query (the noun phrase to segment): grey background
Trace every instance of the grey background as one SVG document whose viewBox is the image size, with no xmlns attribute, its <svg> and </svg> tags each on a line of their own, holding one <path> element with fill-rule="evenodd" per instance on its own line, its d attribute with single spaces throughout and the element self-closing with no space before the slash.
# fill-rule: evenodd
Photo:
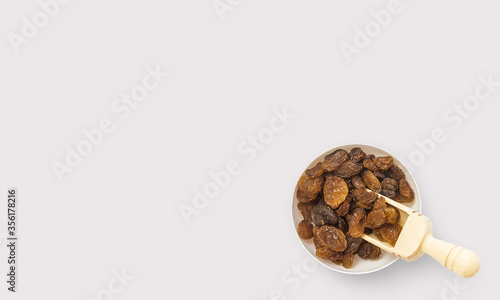
<svg viewBox="0 0 500 300">
<path fill-rule="evenodd" d="M 19 291 L 15 296 L 0 287 L 1 299 L 30 299 L 42 297 L 61 299 L 107 299 L 105 291 L 115 272 L 123 269 L 134 278 L 112 299 L 164 298 L 271 299 L 270 293 L 278 288 L 287 299 L 378 296 L 387 299 L 461 299 L 494 298 L 497 293 L 493 278 L 499 264 L 493 239 L 498 223 L 498 138 L 500 98 L 499 88 L 454 130 L 442 115 L 475 92 L 479 77 L 491 75 L 500 82 L 499 4 L 495 1 L 401 1 L 402 12 L 392 17 L 392 22 L 348 63 L 339 47 L 342 42 L 353 43 L 356 27 L 362 28 L 374 19 L 370 12 L 386 9 L 389 1 L 243 1 L 221 20 L 210 1 L 70 1 L 16 54 L 7 36 L 11 32 L 20 32 L 23 17 L 31 18 L 41 8 L 33 1 L 0 1 L 0 194 L 15 185 L 19 192 Z M 301 266 L 308 256 L 296 237 L 290 214 L 291 196 L 299 175 L 313 158 L 335 146 L 352 143 L 373 144 L 406 159 L 418 148 L 414 141 L 428 139 L 435 128 L 442 128 L 448 137 L 413 172 L 421 193 L 424 213 L 434 222 L 435 236 L 477 251 L 483 263 L 480 271 L 474 279 L 460 279 L 427 256 L 413 263 L 399 261 L 380 272 L 361 276 L 344 275 L 319 266 L 309 273 L 290 276 L 293 266 Z M 105 116 L 112 119 L 117 128 L 60 184 L 50 166 L 55 161 L 64 161 L 67 145 L 73 146 L 83 139 L 82 130 L 94 128 Z M 219 172 L 231 159 L 241 163 L 241 171 L 188 225 L 179 212 L 179 205 L 192 203 L 193 191 L 211 181 L 210 172 Z M 146 67 L 157 65 L 171 73 L 167 81 L 154 91 L 123 121 L 110 111 L 112 101 L 142 81 Z M 273 110 L 285 108 L 296 117 L 250 162 L 237 148 L 249 136 L 256 136 L 273 119 Z M 0 274 L 6 273 L 6 249 L 0 251 Z M 446 285 L 454 282 L 465 287 L 454 294 Z M 5 233 L 6 214 L 0 214 L 0 232 Z"/>
</svg>

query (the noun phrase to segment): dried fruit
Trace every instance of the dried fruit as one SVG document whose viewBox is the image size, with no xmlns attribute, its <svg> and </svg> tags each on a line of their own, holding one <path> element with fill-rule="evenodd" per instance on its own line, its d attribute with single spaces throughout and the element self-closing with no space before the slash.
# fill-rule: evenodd
<svg viewBox="0 0 500 300">
<path fill-rule="evenodd" d="M 361 177 L 362 176 L 357 175 L 353 177 L 352 176 L 351 181 L 352 183 L 354 188 L 358 189 L 362 189 L 366 188 L 366 185 Z"/>
<path fill-rule="evenodd" d="M 397 181 L 391 178 L 387 177 L 388 178 L 383 179 L 381 183 L 381 186 L 382 190 L 390 190 L 394 191 L 398 190 L 399 186 Z"/>
<path fill-rule="evenodd" d="M 311 214 L 312 222 L 317 226 L 328 225 L 326 224 L 332 225 L 336 225 L 338 222 L 338 218 L 335 212 L 329 205 L 318 203 L 318 204 L 314 206 L 311 212 Z"/>
<path fill-rule="evenodd" d="M 349 212 L 350 204 L 352 197 L 349 197 L 349 194 L 346 198 L 346 200 L 340 205 L 336 211 L 337 216 L 341 217 L 345 216 Z"/>
<path fill-rule="evenodd" d="M 336 209 L 345 199 L 347 195 L 349 190 L 347 185 L 343 179 L 336 176 L 329 176 L 326 180 L 323 191 L 324 195 L 325 202 L 333 208 Z"/>
<path fill-rule="evenodd" d="M 379 228 L 375 229 L 374 230 L 373 232 L 377 237 L 381 241 L 389 243 L 390 245 L 394 247 L 400 234 L 402 230 L 402 227 L 398 224 L 385 224 Z"/>
<path fill-rule="evenodd" d="M 407 183 L 406 179 L 401 179 L 398 181 L 399 185 L 399 191 L 401 195 L 412 200 L 414 199 L 414 193 L 408 182 Z"/>
<path fill-rule="evenodd" d="M 348 232 L 348 225 L 344 218 L 339 218 L 339 221 L 337 227 L 345 234 L 349 233 Z"/>
<path fill-rule="evenodd" d="M 300 238 L 305 239 L 309 239 L 313 238 L 314 234 L 313 233 L 313 225 L 306 220 L 302 220 L 298 225 L 297 231 Z"/>
<path fill-rule="evenodd" d="M 314 178 L 321 176 L 324 172 L 323 167 L 321 162 L 318 162 L 314 167 L 309 169 L 305 171 L 305 174 Z"/>
<path fill-rule="evenodd" d="M 344 178 L 348 178 L 360 173 L 363 168 L 363 166 L 354 162 L 350 160 L 348 160 L 344 162 L 334 171 L 334 175 Z"/>
<path fill-rule="evenodd" d="M 304 173 L 299 180 L 298 186 L 299 190 L 301 190 L 304 196 L 305 197 L 311 199 L 315 199 L 319 193 L 323 189 L 324 181 L 323 177 L 319 177 L 315 178 L 311 176 L 305 174 Z"/>
<path fill-rule="evenodd" d="M 397 181 L 405 178 L 405 175 L 401 168 L 395 165 L 393 165 L 387 172 L 386 170 L 386 175 L 391 178 Z"/>
<path fill-rule="evenodd" d="M 367 159 L 364 159 L 363 164 L 364 167 L 374 172 L 380 171 L 380 170 L 375 164 L 373 160 L 369 158 L 365 158 Z"/>
<path fill-rule="evenodd" d="M 347 247 L 344 251 L 344 254 L 347 254 L 356 253 L 357 250 L 361 244 L 362 240 L 363 241 L 361 237 L 355 238 L 353 237 L 348 234 L 346 235 L 347 243 Z"/>
<path fill-rule="evenodd" d="M 362 177 L 364 181 L 368 188 L 378 193 L 381 191 L 381 184 L 379 180 L 377 178 L 371 171 L 367 170 L 362 173 Z"/>
<path fill-rule="evenodd" d="M 355 148 L 353 148 L 349 153 L 349 159 L 352 161 L 357 163 L 358 162 L 365 158 L 366 155 L 361 148 L 357 147 Z"/>
<path fill-rule="evenodd" d="M 326 156 L 325 157 L 322 164 L 323 168 L 326 172 L 329 172 L 337 169 L 342 163 L 348 159 L 348 153 L 344 150 L 340 149 Z"/>
<path fill-rule="evenodd" d="M 382 197 L 378 197 L 378 198 L 374 203 L 373 209 L 375 210 L 376 209 L 382 209 L 387 207 L 387 205 L 385 199 Z"/>
<path fill-rule="evenodd" d="M 375 201 L 378 197 L 378 195 L 376 193 L 369 191 L 365 189 L 355 189 L 353 193 L 354 196 L 358 201 L 366 204 Z"/>
<path fill-rule="evenodd" d="M 349 234 L 353 237 L 359 237 L 363 234 L 365 226 L 366 213 L 364 209 L 360 208 L 356 208 L 353 213 L 349 216 L 348 220 L 349 230 Z"/>
<path fill-rule="evenodd" d="M 362 259 L 376 259 L 380 257 L 381 253 L 381 252 L 380 248 L 365 241 L 363 241 L 359 247 L 357 253 Z"/>
<path fill-rule="evenodd" d="M 387 218 L 387 222 L 392 224 L 396 223 L 399 218 L 399 211 L 396 209 L 392 207 L 385 207 L 387 208 L 383 208 L 385 214 Z"/>
<path fill-rule="evenodd" d="M 339 252 L 344 251 L 347 247 L 347 241 L 345 236 L 343 232 L 339 229 L 333 226 L 329 225 L 325 225 L 320 228 L 317 233 L 317 236 L 320 243 L 331 250 Z"/>
<path fill-rule="evenodd" d="M 347 269 L 351 268 L 353 264 L 355 255 L 356 254 L 352 253 L 350 254 L 344 254 L 342 260 L 342 265 Z"/>
<path fill-rule="evenodd" d="M 343 255 L 343 253 L 341 252 L 332 251 L 332 250 L 326 247 L 321 247 L 316 249 L 316 256 L 320 257 L 320 258 L 334 262 L 338 261 L 342 261 Z"/>
<path fill-rule="evenodd" d="M 312 201 L 307 203 L 299 202 L 297 205 L 298 208 L 302 215 L 304 219 L 310 222 L 312 222 L 312 218 L 311 213 L 313 209 L 313 207 L 317 204 L 316 202 L 318 201 Z"/>
<path fill-rule="evenodd" d="M 380 194 L 389 198 L 392 199 L 397 195 L 397 192 L 392 190 L 388 190 L 382 189 L 380 193 Z"/>
<path fill-rule="evenodd" d="M 387 217 L 385 213 L 384 209 L 374 209 L 367 215 L 366 219 L 365 226 L 372 229 L 377 228 L 387 223 Z"/>
<path fill-rule="evenodd" d="M 373 161 L 376 166 L 382 171 L 387 171 L 393 164 L 393 157 L 389 156 L 384 156 L 382 157 L 376 157 Z"/>
</svg>

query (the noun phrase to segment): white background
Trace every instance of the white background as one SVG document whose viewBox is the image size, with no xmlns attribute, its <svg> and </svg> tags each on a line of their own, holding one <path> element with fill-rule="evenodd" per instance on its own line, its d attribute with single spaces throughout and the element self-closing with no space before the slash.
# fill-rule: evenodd
<svg viewBox="0 0 500 300">
<path fill-rule="evenodd" d="M 498 225 L 498 187 L 500 162 L 498 152 L 500 87 L 454 130 L 442 115 L 473 94 L 481 76 L 500 81 L 499 2 L 493 1 L 401 1 L 402 11 L 348 63 L 339 46 L 343 41 L 352 44 L 356 31 L 375 19 L 369 12 L 386 9 L 389 1 L 265 0 L 244 1 L 220 20 L 211 0 L 171 1 L 70 1 L 16 53 L 7 36 L 11 31 L 20 35 L 23 17 L 30 19 L 40 8 L 37 1 L 0 1 L 0 195 L 6 199 L 7 188 L 16 186 L 19 194 L 19 237 L 18 294 L 6 292 L 7 252 L 3 242 L 0 253 L 1 299 L 107 299 L 107 284 L 114 279 L 112 272 L 123 270 L 135 278 L 112 299 L 270 299 L 270 292 L 279 288 L 287 299 L 303 299 L 383 297 L 387 299 L 462 299 L 495 298 L 498 293 L 493 279 L 499 266 L 494 238 Z M 297 239 L 290 215 L 292 192 L 300 173 L 316 156 L 338 145 L 361 142 L 378 146 L 406 160 L 418 148 L 414 141 L 428 139 L 435 128 L 443 128 L 446 136 L 413 172 L 420 189 L 424 213 L 434 222 L 435 236 L 474 250 L 482 260 L 481 270 L 473 279 L 460 279 L 427 256 L 411 264 L 400 260 L 384 270 L 368 275 L 344 275 L 319 266 L 296 285 L 284 282 L 294 265 L 300 266 L 308 256 Z M 73 147 L 84 138 L 81 131 L 96 128 L 102 118 L 112 118 L 117 128 L 60 183 L 51 168 L 53 161 L 64 162 L 67 146 Z M 241 171 L 188 225 L 179 212 L 179 204 L 192 205 L 193 191 L 212 181 L 208 173 L 219 171 L 231 160 L 241 163 Z M 148 67 L 159 65 L 171 76 L 123 121 L 109 109 L 112 102 L 141 82 Z M 284 109 L 296 116 L 251 162 L 237 150 L 240 143 L 267 127 L 275 109 Z M 6 208 L 0 208 L 0 232 L 6 233 Z M 466 286 L 456 294 L 447 289 L 447 282 Z"/>
</svg>

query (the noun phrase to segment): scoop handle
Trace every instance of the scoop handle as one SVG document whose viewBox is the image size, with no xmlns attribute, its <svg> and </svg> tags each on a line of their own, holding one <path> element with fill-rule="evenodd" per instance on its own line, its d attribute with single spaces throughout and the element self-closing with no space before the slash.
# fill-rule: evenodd
<svg viewBox="0 0 500 300">
<path fill-rule="evenodd" d="M 423 242 L 421 250 L 432 257 L 444 266 L 456 274 L 465 278 L 469 278 L 475 275 L 478 271 L 480 267 L 480 260 L 476 253 L 467 249 L 455 245 L 435 238 L 431 235 L 427 235 Z"/>
</svg>

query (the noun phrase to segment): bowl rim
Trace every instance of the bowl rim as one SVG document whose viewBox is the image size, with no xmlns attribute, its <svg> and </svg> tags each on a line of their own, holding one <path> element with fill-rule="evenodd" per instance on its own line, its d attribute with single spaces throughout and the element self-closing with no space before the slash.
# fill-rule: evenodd
<svg viewBox="0 0 500 300">
<path fill-rule="evenodd" d="M 399 259 L 398 257 L 394 256 L 394 259 L 386 264 L 374 269 L 369 270 L 365 271 L 351 271 L 340 269 L 335 268 L 329 265 L 324 262 L 314 254 L 309 251 L 306 246 L 304 242 L 298 235 L 296 232 L 296 227 L 295 223 L 294 212 L 296 209 L 295 200 L 295 193 L 297 186 L 297 182 L 292 191 L 292 196 L 291 219 L 295 234 L 296 237 L 299 241 L 305 251 L 311 256 L 320 264 L 329 269 L 341 273 L 345 274 L 356 275 L 369 274 L 374 272 L 379 271 L 391 265 Z M 390 152 L 382 148 L 368 144 L 347 144 L 331 148 L 319 155 L 308 165 L 306 169 L 313 164 L 314 161 L 332 151 L 343 148 L 349 148 L 351 149 L 357 147 L 361 148 L 366 147 L 371 147 L 379 150 L 386 153 L 394 158 L 398 161 L 398 166 L 402 166 L 406 172 L 411 177 L 413 185 L 416 191 L 416 195 L 418 195 L 418 206 L 416 210 L 421 213 L 422 211 L 422 203 L 419 189 L 415 179 L 413 175 L 405 164 L 394 155 Z M 304 170 L 303 168 L 300 176 L 303 174 Z"/>
</svg>

